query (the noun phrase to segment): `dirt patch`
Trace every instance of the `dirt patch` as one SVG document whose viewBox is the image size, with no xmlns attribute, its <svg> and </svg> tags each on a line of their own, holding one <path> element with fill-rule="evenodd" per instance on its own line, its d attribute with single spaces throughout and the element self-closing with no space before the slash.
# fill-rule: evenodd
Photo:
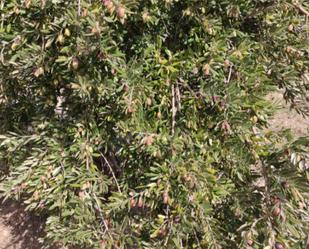
<svg viewBox="0 0 309 249">
<path fill-rule="evenodd" d="M 278 92 L 274 92 L 268 96 L 268 100 L 269 98 L 274 104 L 278 106 L 279 109 L 274 116 L 269 122 L 269 127 L 268 129 L 276 132 L 287 129 L 290 129 L 293 135 L 297 137 L 308 135 L 309 123 L 309 117 L 306 118 L 299 114 L 294 110 L 290 109 L 285 102 L 283 98 L 282 93 Z M 309 103 L 303 103 L 303 105 L 309 106 Z"/>
<path fill-rule="evenodd" d="M 38 249 L 43 248 L 39 241 L 39 237 L 44 236 L 44 228 L 42 224 L 44 224 L 43 220 L 39 217 L 35 216 L 30 213 L 25 211 L 23 207 L 19 203 L 12 201 L 6 201 L 5 203 L 1 202 L 0 211 L 0 249 Z"/>
</svg>

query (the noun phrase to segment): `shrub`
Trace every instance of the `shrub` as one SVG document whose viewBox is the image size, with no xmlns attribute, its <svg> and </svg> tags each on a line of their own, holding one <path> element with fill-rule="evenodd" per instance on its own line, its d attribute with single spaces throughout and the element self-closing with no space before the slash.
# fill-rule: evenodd
<svg viewBox="0 0 309 249">
<path fill-rule="evenodd" d="M 307 114 L 298 105 L 298 98 L 305 98 L 308 87 L 308 27 L 306 23 L 308 4 L 294 1 L 280 0 L 222 0 L 218 1 L 178 0 L 75 0 L 11 0 L 1 1 L 0 50 L 0 103 L 1 193 L 6 198 L 17 198 L 27 204 L 27 208 L 46 217 L 47 240 L 82 248 L 265 248 L 305 248 L 308 231 L 308 137 L 283 144 L 283 135 L 263 131 L 274 108 L 264 97 L 271 91 L 284 88 L 286 98 L 297 111 Z"/>
</svg>

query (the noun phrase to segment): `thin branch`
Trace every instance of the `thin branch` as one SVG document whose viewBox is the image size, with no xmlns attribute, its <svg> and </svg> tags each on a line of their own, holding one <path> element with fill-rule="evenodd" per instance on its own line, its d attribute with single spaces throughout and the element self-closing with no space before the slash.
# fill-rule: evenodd
<svg viewBox="0 0 309 249">
<path fill-rule="evenodd" d="M 88 158 L 88 154 L 87 152 L 86 161 L 86 167 L 89 172 L 90 167 L 89 156 Z M 89 139 L 89 135 L 87 131 L 87 145 L 88 143 Z"/>
<path fill-rule="evenodd" d="M 228 84 L 230 82 L 232 73 L 232 66 L 230 66 L 229 71 L 228 79 L 226 80 L 226 84 Z"/>
<path fill-rule="evenodd" d="M 309 16 L 306 16 L 306 27 L 309 27 L 308 25 L 309 21 Z M 306 34 L 307 32 L 307 37 L 309 40 L 309 29 L 307 28 Z"/>
<path fill-rule="evenodd" d="M 174 84 L 171 84 L 172 94 L 172 135 L 174 135 L 175 131 L 176 121 L 176 117 L 177 109 L 175 105 L 176 105 L 175 100 L 175 89 Z"/>
<path fill-rule="evenodd" d="M 87 155 L 86 160 L 86 168 L 89 172 L 90 167 L 89 166 L 89 157 Z"/>
<path fill-rule="evenodd" d="M 305 6 L 303 6 L 299 3 L 298 2 L 294 2 L 292 3 L 295 8 L 296 8 L 302 13 L 308 17 L 309 17 L 309 11 L 308 11 L 303 7 Z"/>
<path fill-rule="evenodd" d="M 271 205 L 270 192 L 270 185 L 269 181 L 268 174 L 265 163 L 261 160 L 262 171 L 262 175 L 264 179 L 265 183 L 265 199 L 267 206 L 270 206 Z"/>
<path fill-rule="evenodd" d="M 4 58 L 4 51 L 5 47 L 4 44 L 2 50 L 1 48 L 0 57 L 0 62 L 4 65 L 5 65 Z"/>
<path fill-rule="evenodd" d="M 133 95 L 134 87 L 133 85 L 129 95 L 129 102 L 128 103 L 130 107 L 132 104 Z"/>
<path fill-rule="evenodd" d="M 81 16 L 81 0 L 78 0 L 78 16 Z"/>
<path fill-rule="evenodd" d="M 199 248 L 201 249 L 202 248 L 199 240 L 195 229 L 193 229 L 195 237 L 196 240 Z M 182 241 L 181 240 L 181 242 L 182 242 Z"/>
<path fill-rule="evenodd" d="M 176 94 L 178 107 L 178 111 L 182 110 L 181 109 L 181 98 L 179 86 L 177 83 L 176 88 Z"/>
<path fill-rule="evenodd" d="M 208 218 L 204 219 L 206 220 L 206 223 L 210 232 L 210 237 L 212 238 L 214 245 L 216 245 L 217 247 L 218 243 L 216 238 L 215 238 L 213 230 L 209 222 Z"/>
<path fill-rule="evenodd" d="M 101 207 L 100 209 L 100 204 L 97 197 L 95 193 L 92 193 L 97 204 L 99 211 L 100 217 L 102 221 L 102 222 L 104 225 L 105 229 L 103 233 L 103 235 L 107 232 L 111 239 L 112 239 L 112 237 L 110 233 L 109 234 L 109 229 L 107 224 L 103 216 L 103 213 Z"/>
<path fill-rule="evenodd" d="M 118 182 L 113 170 L 110 164 L 104 155 L 100 152 L 101 155 L 108 166 L 114 179 L 118 189 L 119 194 L 120 193 L 122 193 Z"/>
<path fill-rule="evenodd" d="M 271 220 L 271 218 L 269 214 L 269 209 L 271 205 L 271 201 L 270 184 L 271 184 L 268 176 L 269 174 L 269 172 L 268 172 L 264 161 L 262 160 L 261 159 L 262 172 L 261 172 L 265 182 L 265 187 L 264 191 L 265 201 L 266 202 L 263 209 L 266 215 L 268 221 L 267 223 L 271 233 L 273 233 L 274 229 L 274 226 Z M 274 243 L 274 241 L 271 242 Z"/>
</svg>

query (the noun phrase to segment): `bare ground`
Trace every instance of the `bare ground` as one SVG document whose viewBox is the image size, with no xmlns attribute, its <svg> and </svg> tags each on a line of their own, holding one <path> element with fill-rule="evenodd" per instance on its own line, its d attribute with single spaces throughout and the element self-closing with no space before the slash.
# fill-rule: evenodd
<svg viewBox="0 0 309 249">
<path fill-rule="evenodd" d="M 43 248 L 39 242 L 39 237 L 44 235 L 43 228 L 43 221 L 39 218 L 28 212 L 18 203 L 13 201 L 6 201 L 5 203 L 1 202 L 0 211 L 0 249 L 38 249 Z"/>
<path fill-rule="evenodd" d="M 308 135 L 309 123 L 309 117 L 305 118 L 301 115 L 296 112 L 297 111 L 292 110 L 288 107 L 283 99 L 282 93 L 278 92 L 274 92 L 267 97 L 274 102 L 274 104 L 278 105 L 279 109 L 278 111 L 270 121 L 269 124 L 269 129 L 276 132 L 285 129 L 291 129 L 292 133 L 293 134 L 297 137 Z M 309 106 L 309 103 L 303 103 L 303 105 Z"/>
<path fill-rule="evenodd" d="M 43 220 L 33 214 L 26 212 L 20 204 L 12 201 L 9 201 L 4 203 L 0 203 L 0 249 L 38 249 L 43 247 L 39 242 L 40 237 L 44 236 Z M 308 134 L 309 123 L 309 119 L 305 119 L 294 111 L 290 110 L 285 104 L 280 93 L 274 93 L 268 96 L 275 103 L 282 107 L 281 108 L 270 122 L 270 126 L 269 129 L 275 131 L 279 131 L 283 129 L 290 129 L 297 136 L 302 136 Z"/>
</svg>

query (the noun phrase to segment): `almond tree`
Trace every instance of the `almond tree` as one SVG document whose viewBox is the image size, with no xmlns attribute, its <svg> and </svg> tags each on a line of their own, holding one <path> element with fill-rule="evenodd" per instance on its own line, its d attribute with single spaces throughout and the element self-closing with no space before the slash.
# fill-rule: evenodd
<svg viewBox="0 0 309 249">
<path fill-rule="evenodd" d="M 282 89 L 286 100 L 301 114 L 307 115 L 307 110 L 299 104 L 308 97 L 309 5 L 307 1 L 280 0 L 14 0 L 0 0 L 0 163 L 0 191 L 4 198 L 15 198 L 25 203 L 29 209 L 46 218 L 46 230 L 45 247 L 55 242 L 80 248 L 189 248 L 234 249 L 238 248 L 299 249 L 308 248 L 309 137 L 287 140 L 283 133 L 264 132 L 275 108 L 265 97 L 269 92 Z"/>
</svg>

